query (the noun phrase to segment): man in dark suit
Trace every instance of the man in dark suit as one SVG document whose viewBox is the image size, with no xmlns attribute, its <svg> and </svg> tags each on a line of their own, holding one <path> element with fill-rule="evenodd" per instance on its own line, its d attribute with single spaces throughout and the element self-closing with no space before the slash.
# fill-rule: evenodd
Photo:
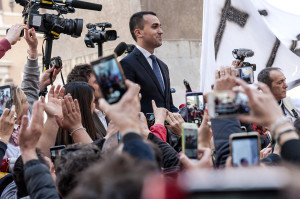
<svg viewBox="0 0 300 199">
<path fill-rule="evenodd" d="M 141 101 L 141 108 L 143 113 L 153 113 L 151 100 L 155 100 L 157 107 L 164 107 L 172 112 L 178 112 L 178 109 L 173 104 L 170 88 L 169 70 L 166 64 L 164 63 L 154 55 L 154 49 L 162 45 L 162 35 L 163 33 L 160 22 L 155 13 L 146 11 L 133 14 L 130 19 L 129 25 L 132 36 L 137 43 L 136 48 L 120 62 L 124 71 L 126 78 L 140 85 L 142 98 Z"/>
</svg>

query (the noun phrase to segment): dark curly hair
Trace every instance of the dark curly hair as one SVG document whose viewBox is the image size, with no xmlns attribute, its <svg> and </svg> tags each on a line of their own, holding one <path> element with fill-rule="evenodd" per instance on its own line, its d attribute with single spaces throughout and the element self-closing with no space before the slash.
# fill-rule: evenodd
<svg viewBox="0 0 300 199">
<path fill-rule="evenodd" d="M 68 75 L 67 78 L 67 83 L 74 82 L 82 81 L 87 83 L 90 77 L 91 73 L 93 73 L 93 71 L 91 65 L 87 64 L 82 64 L 80 65 L 76 65 Z"/>
<path fill-rule="evenodd" d="M 82 172 L 99 160 L 102 159 L 101 156 L 100 149 L 96 145 L 92 144 L 84 144 L 80 143 L 76 144 L 70 145 L 63 150 L 58 158 L 56 159 L 55 164 L 56 180 L 56 184 L 63 198 L 67 196 L 73 188 L 75 188 L 80 180 L 76 177 Z"/>
</svg>

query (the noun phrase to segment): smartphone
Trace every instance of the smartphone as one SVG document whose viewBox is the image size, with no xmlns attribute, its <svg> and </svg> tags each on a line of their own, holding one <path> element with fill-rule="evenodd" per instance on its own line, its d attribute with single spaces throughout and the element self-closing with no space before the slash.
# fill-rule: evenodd
<svg viewBox="0 0 300 199">
<path fill-rule="evenodd" d="M 251 66 L 248 66 L 244 67 L 236 68 L 238 72 L 237 76 L 244 80 L 245 81 L 249 84 L 252 84 L 254 81 L 254 75 L 253 68 Z"/>
<path fill-rule="evenodd" d="M 230 139 L 230 149 L 232 160 L 232 165 L 236 167 L 243 167 L 257 165 L 259 164 L 260 156 L 260 149 L 261 143 L 259 134 L 256 132 L 251 132 L 247 133 L 239 133 L 231 134 Z"/>
<path fill-rule="evenodd" d="M 120 64 L 117 60 L 117 58 L 115 54 L 113 54 L 108 56 L 102 57 L 95 61 L 91 62 L 92 67 L 100 88 L 102 92 L 104 97 L 107 101 L 108 103 L 113 104 L 118 102 L 126 91 L 127 89 L 126 85 L 125 84 L 125 77 L 122 68 Z"/>
<path fill-rule="evenodd" d="M 211 118 L 217 118 L 232 117 L 241 114 L 249 114 L 250 110 L 249 106 L 248 105 L 248 98 L 246 94 L 240 92 L 228 91 L 217 91 L 215 92 L 210 93 L 207 95 L 208 105 L 208 113 Z"/>
<path fill-rule="evenodd" d="M 0 115 L 2 115 L 2 114 L 5 109 L 5 108 L 10 109 L 12 105 L 11 93 L 11 89 L 10 85 L 4 85 L 6 86 L 1 86 L 0 89 Z"/>
<path fill-rule="evenodd" d="M 64 145 L 60 145 L 58 146 L 54 146 L 50 147 L 51 159 L 54 164 L 56 157 L 60 156 L 62 150 L 65 149 L 66 146 Z"/>
<path fill-rule="evenodd" d="M 20 37 L 23 37 L 24 35 L 24 29 L 23 29 L 20 34 Z M 10 29 L 9 27 L 7 30 L 6 28 L 6 36 L 7 34 Z"/>
<path fill-rule="evenodd" d="M 186 155 L 191 159 L 198 159 L 198 128 L 197 124 L 193 123 L 183 123 L 182 126 L 182 152 Z"/>
<path fill-rule="evenodd" d="M 186 104 L 187 108 L 186 121 L 189 123 L 194 123 L 198 124 L 199 127 L 202 121 L 202 117 L 204 113 L 204 102 L 203 93 L 201 92 L 187 92 L 186 95 Z"/>
<path fill-rule="evenodd" d="M 155 124 L 155 117 L 153 113 L 146 113 L 146 117 L 147 123 L 149 128 Z M 164 125 L 169 125 L 168 121 L 166 121 L 165 120 Z"/>
</svg>

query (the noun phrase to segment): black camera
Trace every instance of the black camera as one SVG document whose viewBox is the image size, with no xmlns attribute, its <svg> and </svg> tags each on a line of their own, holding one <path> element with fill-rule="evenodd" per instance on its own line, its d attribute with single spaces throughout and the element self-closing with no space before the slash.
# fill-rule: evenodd
<svg viewBox="0 0 300 199">
<path fill-rule="evenodd" d="M 111 28 L 112 26 L 110 23 L 106 22 L 104 23 L 88 24 L 85 26 L 89 29 L 87 34 L 86 35 L 84 40 L 87 47 L 90 48 L 95 48 L 94 43 L 98 43 L 99 44 L 103 43 L 107 41 L 112 41 L 117 39 L 118 37 L 116 30 L 105 30 L 105 28 Z M 96 29 L 97 27 L 101 28 L 101 30 Z"/>
<path fill-rule="evenodd" d="M 50 67 L 52 68 L 54 64 L 55 66 L 55 68 L 58 69 L 62 67 L 62 61 L 60 56 L 55 57 L 51 58 L 50 63 Z"/>
<path fill-rule="evenodd" d="M 61 33 L 69 35 L 76 38 L 81 36 L 82 28 L 83 30 L 83 20 L 81 19 L 67 19 L 61 18 L 56 15 L 52 14 L 42 14 L 42 15 L 37 11 L 33 12 L 32 10 L 29 16 L 28 21 L 26 20 L 23 22 L 28 22 L 29 26 L 30 27 L 34 27 L 37 32 L 45 33 L 45 34 L 53 36 L 54 39 L 58 39 L 60 34 Z M 24 16 L 25 19 L 27 19 L 27 16 Z"/>
<path fill-rule="evenodd" d="M 253 71 L 256 71 L 256 64 L 252 64 L 248 62 L 244 62 L 245 58 L 247 57 L 251 57 L 255 54 L 254 53 L 252 50 L 248 49 L 245 49 L 241 48 L 239 49 L 235 49 L 232 51 L 233 57 L 241 62 L 243 62 L 243 65 L 240 67 L 252 67 Z"/>
</svg>

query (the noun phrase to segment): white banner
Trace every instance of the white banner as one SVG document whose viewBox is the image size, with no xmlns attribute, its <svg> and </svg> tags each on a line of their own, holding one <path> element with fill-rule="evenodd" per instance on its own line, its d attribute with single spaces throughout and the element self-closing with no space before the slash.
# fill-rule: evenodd
<svg viewBox="0 0 300 199">
<path fill-rule="evenodd" d="M 300 83 L 300 57 L 295 54 L 299 48 L 297 37 L 300 33 L 300 28 L 299 23 L 300 19 L 300 15 L 285 12 L 271 5 L 264 0 L 204 0 L 204 7 L 201 66 L 201 73 L 200 86 L 203 91 L 211 90 L 211 86 L 214 82 L 214 73 L 221 65 L 230 66 L 233 60 L 232 49 L 245 48 L 250 49 L 254 51 L 254 56 L 244 60 L 256 65 L 257 69 L 254 73 L 255 81 L 257 80 L 257 75 L 264 67 L 277 67 L 282 68 L 289 84 L 289 89 Z"/>
</svg>

